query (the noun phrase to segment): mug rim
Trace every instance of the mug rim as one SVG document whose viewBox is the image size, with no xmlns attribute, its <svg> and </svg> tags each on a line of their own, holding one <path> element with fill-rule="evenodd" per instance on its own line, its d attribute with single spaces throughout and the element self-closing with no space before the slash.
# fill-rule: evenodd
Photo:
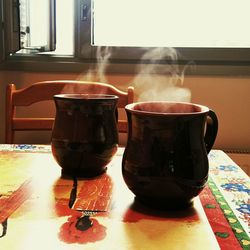
<svg viewBox="0 0 250 250">
<path fill-rule="evenodd" d="M 83 93 L 74 93 L 76 94 L 70 93 L 68 94 L 66 93 L 62 94 L 58 94 L 54 95 L 54 98 L 57 99 L 71 100 L 86 101 L 96 101 L 101 100 L 99 101 L 106 100 L 115 100 L 119 99 L 119 97 L 115 95 L 107 94 L 103 94 Z"/>
<path fill-rule="evenodd" d="M 146 114 L 151 115 L 194 115 L 203 114 L 209 112 L 210 109 L 206 106 L 203 105 L 190 102 L 186 102 L 170 101 L 144 101 L 140 102 L 137 102 L 131 103 L 125 106 L 125 110 L 128 111 L 130 111 L 132 113 L 144 115 Z M 194 107 L 200 109 L 200 110 L 189 112 L 167 112 L 153 111 L 149 111 L 134 109 L 137 106 L 143 105 L 146 104 L 163 104 L 174 105 L 178 104 L 180 105 Z"/>
</svg>

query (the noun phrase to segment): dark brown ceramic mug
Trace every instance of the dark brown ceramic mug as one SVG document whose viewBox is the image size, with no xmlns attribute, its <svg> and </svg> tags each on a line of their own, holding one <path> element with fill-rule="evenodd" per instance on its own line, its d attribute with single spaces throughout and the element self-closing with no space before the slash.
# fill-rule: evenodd
<svg viewBox="0 0 250 250">
<path fill-rule="evenodd" d="M 209 167 L 207 155 L 211 149 L 216 138 L 218 127 L 218 122 L 216 114 L 207 107 L 200 105 L 189 103 L 166 102 L 145 102 L 129 104 L 125 107 L 128 119 L 128 140 L 123 157 L 122 166 L 122 172 L 124 180 L 128 187 L 135 195 L 137 200 L 149 206 L 165 209 L 169 209 L 184 208 L 190 206 L 194 197 L 198 195 L 203 189 L 207 181 Z"/>
<path fill-rule="evenodd" d="M 52 133 L 52 139 L 51 143 L 53 156 L 62 169 L 62 176 L 69 177 L 94 177 L 104 172 L 108 164 L 116 152 L 118 147 L 117 111 L 116 104 L 117 106 L 118 97 L 113 95 L 93 94 L 62 94 L 60 95 L 55 95 L 54 99 L 56 107 L 56 115 Z"/>
</svg>

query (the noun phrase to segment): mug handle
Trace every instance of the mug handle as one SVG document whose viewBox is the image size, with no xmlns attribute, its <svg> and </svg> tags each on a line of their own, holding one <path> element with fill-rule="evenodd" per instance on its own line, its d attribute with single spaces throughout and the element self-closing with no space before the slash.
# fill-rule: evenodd
<svg viewBox="0 0 250 250">
<path fill-rule="evenodd" d="M 211 150 L 216 138 L 218 130 L 218 120 L 216 115 L 214 111 L 210 110 L 209 111 L 207 117 L 207 125 L 204 139 L 205 143 L 206 151 L 207 149 L 207 155 L 210 151 Z"/>
</svg>

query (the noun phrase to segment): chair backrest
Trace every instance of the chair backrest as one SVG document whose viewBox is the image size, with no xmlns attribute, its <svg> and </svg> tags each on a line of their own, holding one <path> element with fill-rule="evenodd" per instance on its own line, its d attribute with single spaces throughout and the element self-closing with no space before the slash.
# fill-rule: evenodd
<svg viewBox="0 0 250 250">
<path fill-rule="evenodd" d="M 126 92 L 120 90 L 112 85 L 104 83 L 85 81 L 59 80 L 61 81 L 48 81 L 38 82 L 24 88 L 17 90 L 15 84 L 9 84 L 6 89 L 6 123 L 5 143 L 13 143 L 15 131 L 44 130 L 52 130 L 54 118 L 40 118 L 16 117 L 16 107 L 21 106 L 29 106 L 32 104 L 43 101 L 53 100 L 53 95 L 67 93 L 83 93 L 106 94 L 117 95 L 119 98 L 117 108 L 124 108 L 128 104 L 133 102 L 134 98 L 134 87 L 128 87 Z M 119 117 L 118 122 L 118 131 L 121 133 L 127 133 L 127 122 L 126 118 L 122 120 Z"/>
</svg>

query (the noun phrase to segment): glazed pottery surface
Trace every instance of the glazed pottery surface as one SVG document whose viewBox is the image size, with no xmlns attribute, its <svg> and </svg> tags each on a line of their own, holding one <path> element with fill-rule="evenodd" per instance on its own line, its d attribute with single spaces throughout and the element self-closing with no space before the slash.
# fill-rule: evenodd
<svg viewBox="0 0 250 250">
<path fill-rule="evenodd" d="M 118 97 L 113 95 L 91 94 L 65 94 L 61 95 L 55 95 L 54 99 L 56 107 L 56 116 L 52 133 L 52 152 L 55 159 L 62 169 L 62 176 L 85 177 L 94 177 L 104 172 L 108 164 L 116 152 L 118 147 L 117 111 L 116 107 L 118 99 Z"/>
<path fill-rule="evenodd" d="M 122 168 L 123 177 L 128 187 L 135 195 L 137 200 L 149 206 L 165 209 L 185 208 L 192 204 L 192 199 L 200 193 L 206 184 L 208 177 L 209 164 L 207 155 L 211 149 L 216 138 L 218 127 L 218 121 L 215 113 L 205 106 L 189 103 L 161 102 L 142 102 L 127 105 L 125 109 L 128 117 L 128 140 L 123 157 Z"/>
</svg>

